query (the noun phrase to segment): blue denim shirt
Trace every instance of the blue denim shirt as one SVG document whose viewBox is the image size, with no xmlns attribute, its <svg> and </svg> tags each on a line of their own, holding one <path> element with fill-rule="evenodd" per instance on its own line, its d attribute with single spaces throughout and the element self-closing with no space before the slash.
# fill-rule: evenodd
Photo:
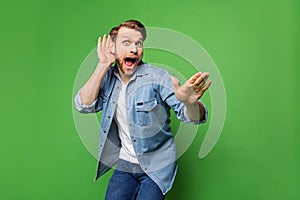
<svg viewBox="0 0 300 200">
<path fill-rule="evenodd" d="M 184 104 L 176 99 L 171 78 L 167 71 L 158 68 L 146 63 L 142 63 L 138 68 L 128 83 L 126 91 L 126 100 L 127 118 L 131 137 L 136 155 L 141 167 L 144 171 L 157 184 L 165 195 L 171 188 L 177 171 L 176 156 L 176 148 L 170 125 L 170 109 L 173 109 L 178 119 L 184 122 L 199 124 L 205 122 L 207 117 L 207 110 L 203 121 L 193 121 L 188 118 Z M 119 153 L 121 145 L 118 133 L 118 129 L 113 117 L 115 112 L 117 99 L 122 85 L 116 67 L 111 67 L 105 77 L 101 84 L 98 97 L 92 105 L 82 105 L 80 98 L 80 90 L 75 98 L 75 105 L 79 112 L 86 113 L 97 112 L 102 110 L 102 116 L 100 128 L 98 163 L 96 180 L 107 171 L 114 166 L 119 157 Z"/>
</svg>

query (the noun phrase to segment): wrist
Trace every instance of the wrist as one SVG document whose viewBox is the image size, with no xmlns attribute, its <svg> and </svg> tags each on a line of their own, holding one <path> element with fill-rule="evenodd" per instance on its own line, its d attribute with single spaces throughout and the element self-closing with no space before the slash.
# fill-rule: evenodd
<svg viewBox="0 0 300 200">
<path fill-rule="evenodd" d="M 199 109 L 199 102 L 197 101 L 193 103 L 185 102 L 184 103 L 185 107 L 187 107 L 189 109 L 196 109 L 194 108 Z"/>
<path fill-rule="evenodd" d="M 194 121 L 199 121 L 201 118 L 201 114 L 200 107 L 198 101 L 194 103 L 189 103 L 185 104 L 186 112 L 189 118 L 190 119 Z"/>
<path fill-rule="evenodd" d="M 101 61 L 99 61 L 97 65 L 97 68 L 105 69 L 109 69 L 112 63 L 105 62 Z"/>
</svg>

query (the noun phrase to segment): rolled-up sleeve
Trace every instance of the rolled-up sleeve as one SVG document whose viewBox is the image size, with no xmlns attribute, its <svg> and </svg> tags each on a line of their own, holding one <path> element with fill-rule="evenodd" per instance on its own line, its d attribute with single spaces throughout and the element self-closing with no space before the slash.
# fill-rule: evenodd
<svg viewBox="0 0 300 200">
<path fill-rule="evenodd" d="M 97 101 L 99 100 L 97 98 L 92 104 L 88 105 L 86 105 L 82 104 L 82 101 L 80 95 L 80 89 L 79 91 L 76 95 L 74 99 L 75 106 L 77 110 L 81 113 L 92 113 L 96 112 L 96 109 L 95 109 Z"/>
</svg>

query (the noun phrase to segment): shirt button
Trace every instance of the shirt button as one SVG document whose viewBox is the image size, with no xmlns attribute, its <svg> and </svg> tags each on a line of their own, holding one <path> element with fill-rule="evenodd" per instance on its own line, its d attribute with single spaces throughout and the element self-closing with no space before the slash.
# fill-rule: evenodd
<svg viewBox="0 0 300 200">
<path fill-rule="evenodd" d="M 133 142 L 136 142 L 136 139 L 134 139 Z"/>
<path fill-rule="evenodd" d="M 144 170 L 147 171 L 147 170 L 146 166 Z"/>
</svg>

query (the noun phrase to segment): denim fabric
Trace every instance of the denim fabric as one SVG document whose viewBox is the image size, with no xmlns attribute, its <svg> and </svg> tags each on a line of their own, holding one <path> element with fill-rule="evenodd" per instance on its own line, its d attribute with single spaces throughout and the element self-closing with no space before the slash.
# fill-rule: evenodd
<svg viewBox="0 0 300 200">
<path fill-rule="evenodd" d="M 155 182 L 140 168 L 138 164 L 134 164 L 120 159 L 117 164 L 116 168 L 110 180 L 106 194 L 105 200 L 161 200 L 165 198 L 162 192 Z"/>
<path fill-rule="evenodd" d="M 146 63 L 144 63 L 137 68 L 137 70 L 128 83 L 126 91 L 126 104 L 128 125 L 135 152 L 141 168 L 160 188 L 165 195 L 172 187 L 177 169 L 176 158 L 176 149 L 170 125 L 170 109 L 173 109 L 178 119 L 184 122 L 197 124 L 204 123 L 207 117 L 207 110 L 203 121 L 192 121 L 187 117 L 185 105 L 176 99 L 171 78 L 167 71 L 158 68 Z M 119 157 L 119 153 L 121 144 L 118 135 L 118 128 L 113 118 L 119 93 L 122 86 L 116 67 L 114 65 L 107 73 L 101 84 L 99 94 L 95 102 L 91 105 L 82 105 L 80 98 L 80 90 L 75 98 L 75 105 L 79 112 L 86 113 L 97 112 L 102 110 L 102 115 L 100 128 L 99 147 L 99 158 L 96 180 L 98 178 L 115 165 Z"/>
</svg>

